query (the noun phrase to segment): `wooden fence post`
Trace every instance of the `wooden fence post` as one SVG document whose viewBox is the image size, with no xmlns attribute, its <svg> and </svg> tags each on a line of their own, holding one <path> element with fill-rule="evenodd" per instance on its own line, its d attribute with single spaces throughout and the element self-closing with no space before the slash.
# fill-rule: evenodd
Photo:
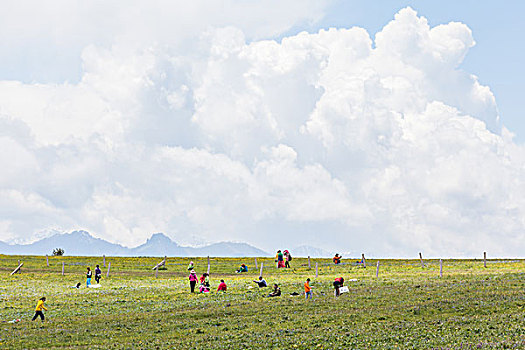
<svg viewBox="0 0 525 350">
<path fill-rule="evenodd" d="M 362 259 L 363 267 L 366 268 L 366 261 L 364 253 L 362 255 Z"/>
<path fill-rule="evenodd" d="M 311 263 L 310 256 L 308 256 L 308 268 L 311 269 Z"/>
<path fill-rule="evenodd" d="M 23 263 L 20 263 L 20 260 L 18 260 L 19 264 L 18 264 L 17 268 L 14 268 L 16 269 L 12 271 L 10 275 L 12 275 L 19 272 L 20 271 L 22 266 L 23 266 Z"/>
<path fill-rule="evenodd" d="M 49 266 L 48 255 L 46 253 L 46 262 L 48 268 Z"/>
<path fill-rule="evenodd" d="M 66 263 L 62 262 L 62 275 L 64 275 L 64 268 L 65 264 Z"/>
<path fill-rule="evenodd" d="M 487 267 L 486 264 L 486 252 L 483 253 L 484 257 L 484 267 L 486 268 Z"/>
<path fill-rule="evenodd" d="M 158 268 L 155 268 L 155 278 L 157 278 L 158 272 Z"/>
<path fill-rule="evenodd" d="M 318 278 L 318 263 L 316 260 L 316 273 L 315 277 Z"/>
<path fill-rule="evenodd" d="M 106 267 L 106 258 L 104 254 L 103 257 L 103 266 Z"/>
<path fill-rule="evenodd" d="M 419 252 L 419 256 L 422 269 L 423 268 L 425 267 L 422 256 L 422 254 L 423 253 Z"/>
<path fill-rule="evenodd" d="M 443 263 L 441 258 L 440 261 L 440 277 L 442 277 Z"/>
<path fill-rule="evenodd" d="M 255 268 L 258 269 L 258 264 L 256 256 L 254 259 L 255 261 Z"/>
<path fill-rule="evenodd" d="M 107 273 L 107 277 L 109 277 L 111 265 L 111 262 L 108 263 Z"/>
<path fill-rule="evenodd" d="M 376 277 L 378 277 L 379 273 L 379 269 L 380 263 L 378 259 L 376 266 Z"/>
<path fill-rule="evenodd" d="M 207 259 L 208 265 L 207 270 L 208 276 L 210 272 L 210 258 L 208 255 Z"/>
<path fill-rule="evenodd" d="M 263 274 L 263 272 L 264 262 L 261 262 L 260 275 L 261 278 Z"/>
</svg>

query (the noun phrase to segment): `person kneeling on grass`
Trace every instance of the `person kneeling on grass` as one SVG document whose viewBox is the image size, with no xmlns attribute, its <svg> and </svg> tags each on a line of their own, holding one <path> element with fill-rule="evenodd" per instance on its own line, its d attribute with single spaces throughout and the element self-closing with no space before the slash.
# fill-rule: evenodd
<svg viewBox="0 0 525 350">
<path fill-rule="evenodd" d="M 224 280 L 221 279 L 220 282 L 219 287 L 218 285 L 217 291 L 225 291 L 227 290 L 227 286 L 224 281 Z"/>
<path fill-rule="evenodd" d="M 258 284 L 258 287 L 262 288 L 263 287 L 267 287 L 267 282 L 262 278 L 264 277 L 260 276 L 258 281 L 256 280 L 253 281 L 253 282 Z"/>
<path fill-rule="evenodd" d="M 339 288 L 343 286 L 344 282 L 344 278 L 342 277 L 338 277 L 340 278 L 336 278 L 333 283 L 335 290 L 335 295 L 337 298 L 340 294 Z"/>
<path fill-rule="evenodd" d="M 199 288 L 199 292 L 202 293 L 208 293 L 210 292 L 210 288 L 205 285 L 206 284 L 201 284 Z"/>
<path fill-rule="evenodd" d="M 44 302 L 47 300 L 45 299 L 47 298 L 43 297 L 41 298 L 40 298 L 35 309 L 35 314 L 31 321 L 33 321 L 39 316 L 40 318 L 43 323 L 45 318 L 42 310 L 46 310 L 47 312 L 47 308 L 44 306 Z"/>
<path fill-rule="evenodd" d="M 274 290 L 267 296 L 270 297 L 274 297 L 281 296 L 281 291 L 277 284 L 274 284 Z"/>
<path fill-rule="evenodd" d="M 310 280 L 311 279 L 307 278 L 305 283 L 304 284 L 305 295 L 305 299 L 312 298 L 313 294 L 312 295 L 312 290 L 309 284 Z"/>
</svg>

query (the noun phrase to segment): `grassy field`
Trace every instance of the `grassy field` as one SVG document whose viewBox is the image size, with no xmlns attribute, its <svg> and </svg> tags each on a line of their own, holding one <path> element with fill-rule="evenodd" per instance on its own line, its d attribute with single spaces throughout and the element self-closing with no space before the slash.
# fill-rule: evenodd
<svg viewBox="0 0 525 350">
<path fill-rule="evenodd" d="M 159 271 L 157 279 L 151 269 L 161 258 L 106 258 L 107 263 L 111 262 L 110 276 L 106 278 L 106 268 L 102 268 L 104 277 L 98 290 L 86 288 L 84 274 L 87 266 L 102 265 L 102 258 L 82 257 L 49 257 L 49 268 L 44 257 L 0 256 L 0 273 L 3 277 L 0 286 L 0 348 L 81 348 L 100 349 L 115 348 L 140 349 L 388 349 L 525 349 L 525 260 L 489 260 L 485 269 L 482 260 L 444 260 L 443 277 L 439 277 L 439 261 L 429 260 L 423 270 L 418 260 L 380 260 L 380 273 L 376 278 L 376 260 L 367 260 L 368 268 L 357 266 L 347 259 L 342 266 L 334 266 L 329 259 L 312 260 L 312 270 L 305 259 L 293 259 L 291 269 L 276 269 L 272 259 L 258 259 L 259 266 L 264 261 L 264 276 L 269 283 L 278 283 L 284 295 L 277 298 L 264 298 L 270 288 L 258 289 L 252 281 L 258 276 L 253 258 L 211 258 L 212 294 L 190 294 L 186 268 L 190 258 L 168 258 L 167 270 Z M 31 322 L 37 300 L 43 296 L 47 297 L 46 323 Z M 334 298 L 332 282 L 338 276 L 358 281 L 345 283 L 351 290 L 338 298 Z M 290 296 L 291 291 L 302 293 L 304 280 L 311 277 L 314 296 L 313 301 L 305 301 L 303 296 Z M 206 258 L 195 258 L 196 269 L 199 274 L 207 269 Z M 250 273 L 240 275 L 233 273 L 242 261 L 250 267 Z M 221 278 L 229 285 L 226 293 L 214 292 Z M 9 276 L 19 260 L 24 263 L 21 274 Z M 69 288 L 78 282 L 83 282 L 80 290 Z M 315 278 L 315 262 L 319 263 L 319 277 Z M 17 323 L 8 323 L 14 319 L 22 319 Z M 61 274 L 64 261 L 65 275 Z"/>
</svg>

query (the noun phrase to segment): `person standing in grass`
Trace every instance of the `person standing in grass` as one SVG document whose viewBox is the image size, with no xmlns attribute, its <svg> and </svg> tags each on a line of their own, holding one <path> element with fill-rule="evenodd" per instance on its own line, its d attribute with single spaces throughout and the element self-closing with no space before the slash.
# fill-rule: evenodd
<svg viewBox="0 0 525 350">
<path fill-rule="evenodd" d="M 290 267 L 290 262 L 292 259 L 292 257 L 289 251 L 287 250 L 284 251 L 285 263 L 285 268 L 290 268 L 291 266 Z"/>
<path fill-rule="evenodd" d="M 100 265 L 96 265 L 95 274 L 95 279 L 98 285 L 100 282 L 102 272 L 99 266 Z"/>
<path fill-rule="evenodd" d="M 224 291 L 224 293 L 227 289 L 227 286 L 224 281 L 224 280 L 221 279 L 220 282 L 219 287 L 218 285 L 217 291 Z"/>
<path fill-rule="evenodd" d="M 307 278 L 304 284 L 305 295 L 305 299 L 312 298 L 313 294 L 312 295 L 312 290 L 309 284 L 311 279 Z"/>
<path fill-rule="evenodd" d="M 47 312 L 47 308 L 44 306 L 44 302 L 47 300 L 45 299 L 47 298 L 44 297 L 40 298 L 35 309 L 35 314 L 32 319 L 33 322 L 37 317 L 40 317 L 42 322 L 44 322 L 45 318 L 42 310 L 46 310 Z"/>
<path fill-rule="evenodd" d="M 87 267 L 86 278 L 87 278 L 86 281 L 86 286 L 89 287 L 91 286 L 92 271 L 91 271 L 90 267 Z"/>
<path fill-rule="evenodd" d="M 190 262 L 187 269 L 189 270 L 187 271 L 190 271 L 194 269 L 194 263 L 195 262 L 191 261 Z"/>
<path fill-rule="evenodd" d="M 284 263 L 284 259 L 283 254 L 280 249 L 279 251 L 278 249 L 276 256 L 277 268 L 283 268 L 285 267 Z"/>
<path fill-rule="evenodd" d="M 190 285 L 191 294 L 192 293 L 194 293 L 195 288 L 198 277 L 197 276 L 195 270 L 191 270 L 189 277 Z"/>
</svg>

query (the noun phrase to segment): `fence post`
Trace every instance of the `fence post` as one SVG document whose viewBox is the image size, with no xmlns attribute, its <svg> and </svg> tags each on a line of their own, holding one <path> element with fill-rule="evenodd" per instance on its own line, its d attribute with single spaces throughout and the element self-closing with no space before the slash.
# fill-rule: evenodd
<svg viewBox="0 0 525 350">
<path fill-rule="evenodd" d="M 106 267 L 106 258 L 104 254 L 103 257 L 103 266 Z"/>
<path fill-rule="evenodd" d="M 109 277 L 111 265 L 111 262 L 108 263 L 107 273 L 107 277 Z"/>
<path fill-rule="evenodd" d="M 159 267 L 155 268 L 155 278 L 157 278 L 158 272 L 158 268 Z"/>
<path fill-rule="evenodd" d="M 64 267 L 65 263 L 63 261 L 62 263 L 62 275 L 64 275 Z"/>
<path fill-rule="evenodd" d="M 442 277 L 443 263 L 441 258 L 440 261 L 440 277 Z"/>
<path fill-rule="evenodd" d="M 49 266 L 48 255 L 46 253 L 46 262 L 48 268 Z"/>
<path fill-rule="evenodd" d="M 209 275 L 210 271 L 210 258 L 208 255 L 207 259 L 208 265 L 207 272 Z"/>
<path fill-rule="evenodd" d="M 421 265 L 421 268 L 424 268 L 425 266 L 423 261 L 422 254 L 423 253 L 419 252 L 419 256 Z"/>
<path fill-rule="evenodd" d="M 311 263 L 310 256 L 308 256 L 308 268 L 311 269 Z"/>
<path fill-rule="evenodd" d="M 364 253 L 362 253 L 362 259 L 363 267 L 366 268 L 366 261 Z"/>
<path fill-rule="evenodd" d="M 255 261 L 255 268 L 258 269 L 258 264 L 256 256 L 254 259 Z"/>
<path fill-rule="evenodd" d="M 18 264 L 19 263 L 17 267 L 10 275 L 12 275 L 16 273 L 19 273 L 21 269 L 21 268 L 23 265 L 23 263 L 20 263 L 20 260 L 18 260 Z"/>
<path fill-rule="evenodd" d="M 379 273 L 379 269 L 380 263 L 378 259 L 376 266 L 376 277 L 378 277 Z"/>
<path fill-rule="evenodd" d="M 264 262 L 261 262 L 260 275 L 261 278 L 263 274 L 263 272 Z"/>
<path fill-rule="evenodd" d="M 486 268 L 487 267 L 486 264 L 486 252 L 483 253 L 484 257 L 484 267 Z"/>
<path fill-rule="evenodd" d="M 318 263 L 316 260 L 316 273 L 315 277 L 318 278 Z"/>
</svg>

